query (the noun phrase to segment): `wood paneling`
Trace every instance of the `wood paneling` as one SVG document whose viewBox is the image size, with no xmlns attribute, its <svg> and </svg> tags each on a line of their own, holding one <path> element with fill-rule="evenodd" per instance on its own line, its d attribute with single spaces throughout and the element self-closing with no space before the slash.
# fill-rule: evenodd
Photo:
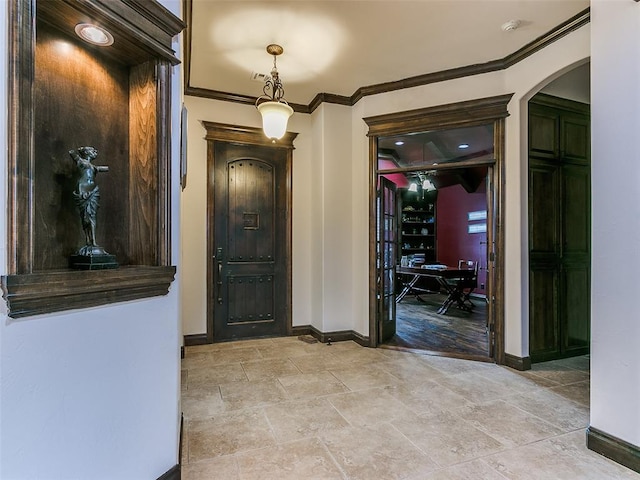
<svg viewBox="0 0 640 480">
<path fill-rule="evenodd" d="M 34 218 L 34 243 L 33 272 L 67 268 L 70 256 L 84 245 L 84 236 L 72 193 L 76 188 L 77 170 L 75 162 L 67 152 L 83 146 L 91 146 L 97 149 L 99 155 L 93 164 L 109 166 L 109 172 L 97 174 L 96 181 L 100 189 L 100 207 L 97 214 L 96 240 L 98 244 L 117 257 L 120 264 L 127 264 L 127 249 L 126 226 L 128 217 L 127 198 L 121 193 L 128 185 L 129 134 L 127 118 L 129 90 L 127 69 L 110 60 L 99 57 L 78 39 L 67 37 L 43 22 L 37 21 L 36 65 L 34 83 L 34 111 L 35 153 L 33 174 L 35 207 L 37 214 Z"/>
<path fill-rule="evenodd" d="M 125 65 L 135 65 L 160 58 L 175 64 L 179 63 L 172 48 L 172 38 L 185 27 L 184 23 L 165 9 L 160 3 L 141 0 L 114 1 L 110 0 L 85 0 L 81 1 L 71 0 L 37 0 L 38 16 L 43 20 L 72 35 L 76 24 L 84 22 L 97 22 L 113 35 L 115 48 L 106 49 L 103 54 Z"/>
<path fill-rule="evenodd" d="M 155 66 L 151 61 L 131 68 L 129 78 L 130 85 L 129 106 L 129 134 L 131 138 L 129 169 L 131 182 L 128 191 L 129 218 L 134 219 L 129 228 L 129 256 L 131 264 L 152 264 L 156 263 L 158 219 L 157 215 L 158 199 L 158 159 L 157 144 L 158 140 L 156 112 L 157 94 L 154 78 Z"/>
</svg>

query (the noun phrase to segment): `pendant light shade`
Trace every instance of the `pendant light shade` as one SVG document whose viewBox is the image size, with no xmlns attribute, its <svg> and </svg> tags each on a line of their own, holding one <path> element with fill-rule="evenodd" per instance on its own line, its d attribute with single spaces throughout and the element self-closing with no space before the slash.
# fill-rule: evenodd
<svg viewBox="0 0 640 480">
<path fill-rule="evenodd" d="M 267 77 L 263 90 L 264 94 L 256 99 L 256 106 L 262 117 L 263 130 L 266 136 L 274 142 L 283 137 L 286 132 L 288 120 L 293 113 L 293 108 L 289 106 L 284 97 L 284 89 L 278 73 L 276 62 L 276 58 L 283 53 L 283 49 L 280 45 L 273 44 L 266 46 L 267 53 L 273 56 L 273 66 L 270 77 Z"/>
<path fill-rule="evenodd" d="M 274 140 L 282 138 L 286 132 L 288 120 L 293 113 L 293 109 L 285 103 L 274 101 L 268 101 L 258 105 L 257 108 L 262 117 L 263 130 L 266 136 L 271 139 Z"/>
<path fill-rule="evenodd" d="M 424 179 L 422 185 L 423 190 L 428 192 L 431 191 L 435 191 L 436 189 L 436 187 L 430 179 Z"/>
</svg>

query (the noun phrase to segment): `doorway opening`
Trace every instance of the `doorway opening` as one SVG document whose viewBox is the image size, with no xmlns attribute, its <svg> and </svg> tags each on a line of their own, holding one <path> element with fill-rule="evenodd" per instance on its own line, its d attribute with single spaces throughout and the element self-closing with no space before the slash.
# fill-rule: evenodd
<svg viewBox="0 0 640 480">
<path fill-rule="evenodd" d="M 588 104 L 539 92 L 529 102 L 528 183 L 529 323 L 529 351 L 532 363 L 588 354 L 590 341 L 591 219 L 590 108 Z"/>
<path fill-rule="evenodd" d="M 371 267 L 370 328 L 371 345 L 418 349 L 433 353 L 504 362 L 502 275 L 503 265 L 500 253 L 503 244 L 501 179 L 503 175 L 504 118 L 508 115 L 506 107 L 511 95 L 496 97 L 365 119 L 370 128 L 370 166 L 372 173 L 370 230 L 371 234 L 370 263 Z"/>
<path fill-rule="evenodd" d="M 450 355 L 458 355 L 486 360 L 490 355 L 487 298 L 487 265 L 488 261 L 487 220 L 488 206 L 491 202 L 491 192 L 487 189 L 488 165 L 472 167 L 409 172 L 404 175 L 407 181 L 396 186 L 398 221 L 398 258 L 396 273 L 396 328 L 393 336 L 380 338 L 382 345 L 416 349 Z M 488 141 L 492 145 L 492 137 L 487 127 Z M 387 138 L 380 138 L 379 144 L 385 143 Z"/>
</svg>

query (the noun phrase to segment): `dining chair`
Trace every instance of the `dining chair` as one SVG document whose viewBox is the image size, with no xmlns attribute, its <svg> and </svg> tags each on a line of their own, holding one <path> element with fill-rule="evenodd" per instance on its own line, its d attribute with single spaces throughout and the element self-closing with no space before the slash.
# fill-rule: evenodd
<svg viewBox="0 0 640 480">
<path fill-rule="evenodd" d="M 462 293 L 462 305 L 463 305 L 470 310 L 473 309 L 474 305 L 470 297 L 473 292 L 478 286 L 478 278 L 479 262 L 475 261 L 472 268 L 474 272 L 471 277 L 460 280 L 459 288 Z"/>
</svg>

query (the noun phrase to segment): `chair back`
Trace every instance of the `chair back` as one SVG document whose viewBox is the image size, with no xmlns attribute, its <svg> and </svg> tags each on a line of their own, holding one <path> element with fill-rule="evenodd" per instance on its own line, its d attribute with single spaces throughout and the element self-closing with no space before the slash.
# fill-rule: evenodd
<svg viewBox="0 0 640 480">
<path fill-rule="evenodd" d="M 460 286 L 464 289 L 470 289 L 469 293 L 474 290 L 477 286 L 479 264 L 479 261 L 471 262 L 473 265 L 472 270 L 473 268 L 473 276 L 463 279 Z M 470 266 L 470 262 L 465 261 L 460 259 L 459 266 L 465 265 Z"/>
</svg>

